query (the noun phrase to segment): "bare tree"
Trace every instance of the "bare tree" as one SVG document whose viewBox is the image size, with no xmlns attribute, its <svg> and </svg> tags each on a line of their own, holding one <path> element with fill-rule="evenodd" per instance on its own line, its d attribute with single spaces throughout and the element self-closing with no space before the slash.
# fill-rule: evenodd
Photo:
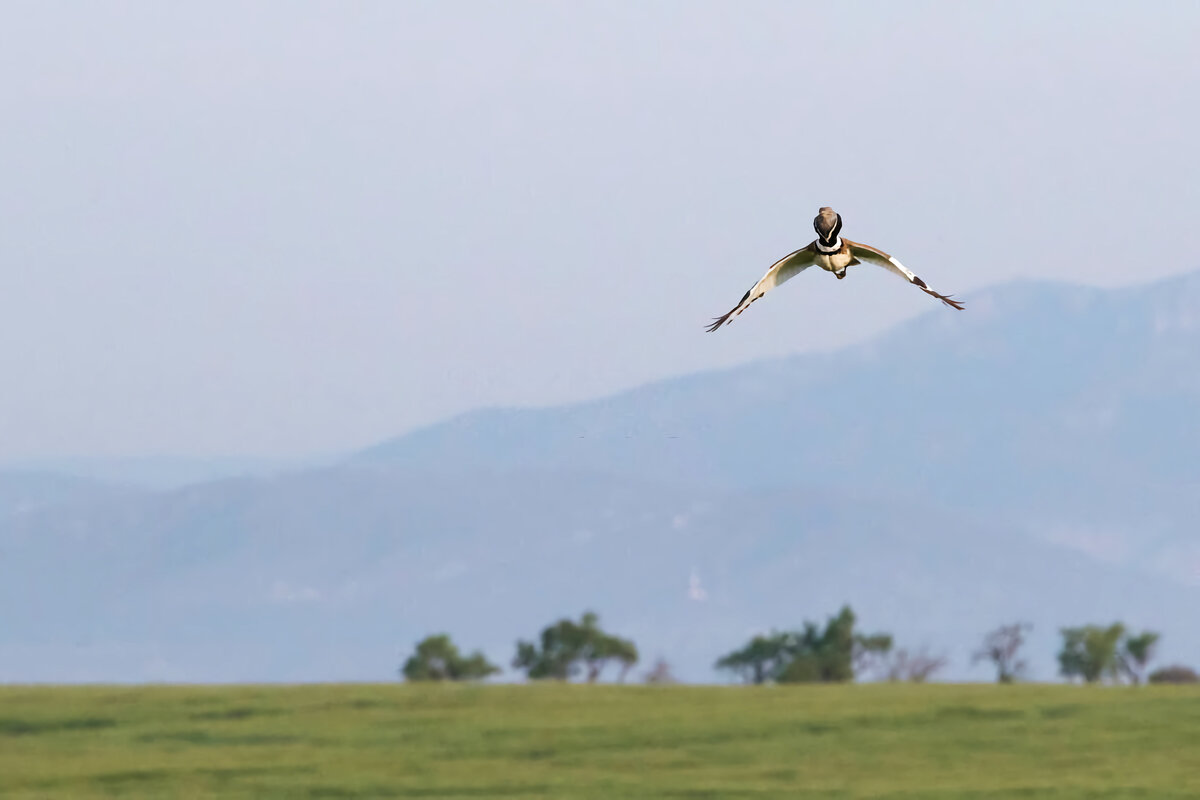
<svg viewBox="0 0 1200 800">
<path fill-rule="evenodd" d="M 892 653 L 885 666 L 885 673 L 888 681 L 904 681 L 918 683 L 924 683 L 948 664 L 948 659 L 943 656 L 932 656 L 926 648 L 922 647 L 919 651 L 911 652 L 906 649 L 898 649 Z"/>
<path fill-rule="evenodd" d="M 1018 657 L 1018 652 L 1024 643 L 1026 634 L 1032 630 L 1032 624 L 1019 622 L 1013 624 L 1003 625 L 988 633 L 981 647 L 972 655 L 972 664 L 987 661 L 992 663 L 997 671 L 997 682 L 1002 683 L 1013 683 L 1021 677 L 1027 667 L 1026 662 Z"/>
<path fill-rule="evenodd" d="M 653 667 L 644 674 L 643 679 L 646 684 L 661 685 L 668 685 L 677 683 L 677 680 L 673 674 L 670 665 L 665 659 L 659 658 L 655 663 Z"/>
</svg>

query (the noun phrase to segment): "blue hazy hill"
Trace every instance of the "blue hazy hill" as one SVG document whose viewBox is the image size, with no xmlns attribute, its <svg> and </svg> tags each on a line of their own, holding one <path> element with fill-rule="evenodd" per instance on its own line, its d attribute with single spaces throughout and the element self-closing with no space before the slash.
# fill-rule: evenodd
<svg viewBox="0 0 1200 800">
<path fill-rule="evenodd" d="M 147 496 L 112 498 L 0 520 L 0 603 L 13 610 L 0 631 L 0 680 L 286 680 L 387 679 L 403 649 L 430 632 L 443 631 L 507 664 L 517 637 L 529 637 L 557 616 L 596 608 L 609 626 L 635 638 L 647 658 L 664 655 L 687 680 L 713 680 L 712 661 L 758 630 L 794 626 L 851 602 L 867 628 L 893 631 L 904 645 L 926 645 L 953 658 L 949 677 L 971 677 L 968 654 L 984 631 L 1001 622 L 1026 618 L 1038 627 L 1030 653 L 1038 676 L 1052 678 L 1055 629 L 1059 625 L 1119 618 L 1166 633 L 1165 654 L 1200 662 L 1193 621 L 1199 590 L 1039 540 L 977 516 L 871 498 L 851 489 L 835 493 L 796 487 L 722 492 L 562 471 L 424 474 L 380 466 L 351 465 L 270 479 L 236 479 Z"/>
<path fill-rule="evenodd" d="M 244 476 L 160 491 L 96 491 L 92 484 L 62 483 L 0 509 L 0 604 L 11 610 L 0 629 L 0 680 L 290 680 L 387 678 L 417 637 L 443 630 L 505 664 L 515 642 L 558 616 L 595 608 L 607 626 L 637 639 L 647 660 L 664 655 L 689 680 L 712 680 L 711 661 L 755 632 L 820 618 L 849 601 L 867 630 L 891 630 L 905 646 L 928 646 L 951 657 L 949 677 L 987 677 L 969 666 L 969 654 L 987 628 L 1022 618 L 1038 626 L 1029 650 L 1037 678 L 1051 678 L 1057 626 L 1119 619 L 1164 631 L 1163 658 L 1200 663 L 1193 611 L 1200 599 L 1200 543 L 1193 529 L 1200 489 L 1200 276 L 1114 291 L 1025 282 L 978 294 L 963 314 L 940 308 L 863 346 L 667 380 L 595 401 L 557 408 L 479 411 L 394 439 L 338 464 L 268 476 Z M 754 335 L 750 316 L 718 335 Z"/>
<path fill-rule="evenodd" d="M 1035 282 L 1014 283 L 974 296 L 964 314 L 939 308 L 864 345 L 829 354 L 805 355 L 661 382 L 598 400 L 559 408 L 477 411 L 387 442 L 361 453 L 362 461 L 444 470 L 469 465 L 494 469 L 590 469 L 628 477 L 728 488 L 801 485 L 812 488 L 851 487 L 868 495 L 908 500 L 1004 519 L 1019 528 L 1088 546 L 1089 529 L 1102 540 L 1122 539 L 1141 562 L 1200 580 L 1200 549 L 1187 523 L 1200 511 L 1200 272 L 1147 286 L 1109 290 Z M 717 335 L 752 335 L 750 317 Z"/>
</svg>

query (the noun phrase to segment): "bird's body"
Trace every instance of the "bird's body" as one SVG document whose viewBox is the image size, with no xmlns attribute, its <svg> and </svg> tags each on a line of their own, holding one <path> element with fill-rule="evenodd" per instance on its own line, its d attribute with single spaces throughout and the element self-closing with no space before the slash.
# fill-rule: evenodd
<svg viewBox="0 0 1200 800">
<path fill-rule="evenodd" d="M 835 274 L 839 278 L 844 278 L 846 267 L 861 263 L 851 254 L 849 246 L 843 240 L 839 249 L 829 254 L 820 250 L 816 250 L 813 257 L 813 264 Z"/>
<path fill-rule="evenodd" d="M 848 267 L 860 264 L 864 261 L 881 266 L 896 274 L 952 307 L 962 311 L 963 305 L 949 296 L 936 293 L 920 278 L 906 268 L 895 258 L 876 248 L 839 237 L 842 224 L 841 216 L 828 207 L 822 207 L 813 222 L 819 239 L 777 261 L 758 282 L 744 296 L 737 306 L 715 320 L 708 328 L 710 332 L 718 329 L 771 289 L 779 285 L 810 266 L 817 266 L 833 274 L 839 279 L 844 278 Z"/>
<path fill-rule="evenodd" d="M 840 216 L 827 207 L 822 207 L 814 221 L 814 228 L 818 234 L 818 239 L 809 245 L 813 254 L 812 263 L 828 271 L 832 272 L 840 279 L 845 277 L 845 269 L 850 265 L 860 263 L 854 257 L 847 242 L 839 237 L 842 225 Z"/>
</svg>

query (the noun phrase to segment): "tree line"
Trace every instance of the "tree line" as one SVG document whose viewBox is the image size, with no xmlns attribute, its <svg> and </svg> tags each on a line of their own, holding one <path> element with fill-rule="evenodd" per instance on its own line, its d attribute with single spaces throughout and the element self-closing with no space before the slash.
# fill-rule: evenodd
<svg viewBox="0 0 1200 800">
<path fill-rule="evenodd" d="M 893 681 L 925 682 L 946 666 L 947 658 L 922 649 L 895 648 L 892 634 L 878 632 L 865 634 L 856 630 L 857 618 L 847 605 L 821 625 L 806 621 L 800 629 L 756 635 L 741 647 L 718 658 L 714 667 L 749 684 L 829 682 L 849 682 L 866 676 Z M 634 641 L 604 631 L 595 612 L 585 612 L 577 622 L 565 617 L 545 627 L 535 641 L 518 640 L 511 667 L 529 679 L 567 681 L 578 678 L 594 683 L 611 664 L 617 668 L 617 681 L 623 681 L 640 658 Z M 1152 630 L 1135 633 L 1119 622 L 1108 625 L 1087 625 L 1060 629 L 1062 644 L 1058 656 L 1060 674 L 1070 681 L 1089 683 L 1176 683 L 1200 681 L 1200 676 L 1190 667 L 1174 665 L 1148 672 L 1161 636 Z M 408 681 L 479 681 L 502 671 L 479 651 L 464 655 L 446 633 L 425 637 L 399 670 Z M 972 656 L 972 663 L 990 663 L 999 683 L 1013 683 L 1025 677 L 1027 665 L 1020 652 L 1032 627 L 1019 621 L 990 630 Z M 643 677 L 648 683 L 673 683 L 669 665 L 660 660 Z"/>
<path fill-rule="evenodd" d="M 599 627 L 599 618 L 595 613 L 585 612 L 578 623 L 565 618 L 543 629 L 537 642 L 518 641 L 512 667 L 521 671 L 531 680 L 550 679 L 566 681 L 582 674 L 589 683 L 596 681 L 609 663 L 619 665 L 619 681 L 623 679 L 640 658 L 636 646 L 631 640 L 607 633 Z M 437 634 L 422 640 L 401 668 L 402 675 L 409 681 L 438 680 L 479 680 L 502 671 L 477 651 L 468 656 L 463 656 L 447 634 Z"/>
</svg>

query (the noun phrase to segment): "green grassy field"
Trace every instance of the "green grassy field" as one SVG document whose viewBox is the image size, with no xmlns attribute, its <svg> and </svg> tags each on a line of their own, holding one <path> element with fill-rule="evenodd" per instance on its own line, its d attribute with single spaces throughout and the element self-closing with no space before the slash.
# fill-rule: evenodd
<svg viewBox="0 0 1200 800">
<path fill-rule="evenodd" d="M 856 686 L 714 687 L 314 685 L 298 687 L 0 688 L 0 797 L 307 798 L 1173 798 L 1200 798 L 1200 689 L 1175 687 L 1109 689 L 1055 686 L 864 685 Z"/>
</svg>

